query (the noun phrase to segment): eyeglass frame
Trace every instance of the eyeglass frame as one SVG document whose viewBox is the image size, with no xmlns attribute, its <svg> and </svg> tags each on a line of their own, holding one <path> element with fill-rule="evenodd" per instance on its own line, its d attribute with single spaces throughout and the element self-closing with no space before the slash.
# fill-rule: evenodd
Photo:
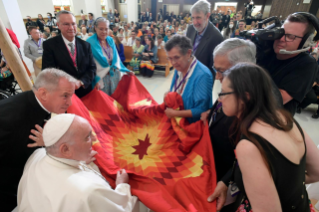
<svg viewBox="0 0 319 212">
<path fill-rule="evenodd" d="M 218 93 L 218 98 L 221 98 L 227 95 L 233 94 L 236 92 L 233 91 L 231 92 L 227 92 L 223 93 L 223 92 Z"/>
<path fill-rule="evenodd" d="M 221 76 L 226 76 L 224 75 L 226 71 L 222 72 L 218 70 L 213 66 L 212 67 L 212 68 L 216 74 L 219 73 L 223 75 Z"/>
<path fill-rule="evenodd" d="M 291 34 L 285 34 L 282 36 L 285 36 L 285 41 L 288 42 L 293 42 L 296 38 L 300 38 L 303 39 L 303 37 L 298 36 Z M 295 37 L 291 40 L 293 41 L 287 41 L 287 35 L 291 35 Z"/>
</svg>

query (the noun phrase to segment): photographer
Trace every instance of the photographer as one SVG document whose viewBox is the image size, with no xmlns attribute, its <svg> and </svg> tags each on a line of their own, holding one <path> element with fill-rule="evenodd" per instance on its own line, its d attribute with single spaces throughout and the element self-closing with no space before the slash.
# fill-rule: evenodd
<svg viewBox="0 0 319 212">
<path fill-rule="evenodd" d="M 260 65 L 264 66 L 268 71 L 281 93 L 283 100 L 284 107 L 293 115 L 295 114 L 297 107 L 312 87 L 318 70 L 318 66 L 314 58 L 304 51 L 295 51 L 309 46 L 309 42 L 313 40 L 315 30 L 314 26 L 310 20 L 311 18 L 311 14 L 305 14 L 295 13 L 288 16 L 282 27 L 285 31 L 285 33 L 281 38 L 274 41 L 273 48 L 275 54 L 272 54 L 263 60 Z"/>
</svg>

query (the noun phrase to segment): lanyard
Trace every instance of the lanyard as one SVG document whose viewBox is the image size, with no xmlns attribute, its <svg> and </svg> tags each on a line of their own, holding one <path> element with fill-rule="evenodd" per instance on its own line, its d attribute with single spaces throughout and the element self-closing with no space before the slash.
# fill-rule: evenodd
<svg viewBox="0 0 319 212">
<path fill-rule="evenodd" d="M 218 110 L 222 107 L 222 103 L 220 102 L 219 102 L 214 110 L 212 114 L 212 116 L 209 123 L 209 127 L 211 124 L 211 123 L 216 121 L 216 118 Z"/>
<path fill-rule="evenodd" d="M 41 41 L 41 37 L 39 40 L 39 44 L 34 40 L 32 39 L 35 44 L 36 44 L 38 48 L 40 48 L 42 40 Z"/>
<path fill-rule="evenodd" d="M 76 45 L 74 45 L 75 47 L 74 51 L 74 55 L 73 56 L 71 52 L 68 47 L 67 45 L 66 47 L 72 60 L 75 67 L 77 68 L 76 60 L 77 50 Z"/>
<path fill-rule="evenodd" d="M 186 82 L 185 81 L 190 71 L 193 67 L 197 60 L 195 59 L 192 63 L 188 71 L 187 72 L 187 73 L 183 78 L 181 82 L 180 82 L 178 86 L 177 85 L 177 76 L 176 76 L 174 88 L 176 93 L 177 91 L 182 84 Z"/>
<path fill-rule="evenodd" d="M 108 61 L 110 64 L 111 54 L 109 51 L 106 51 L 111 47 L 108 47 L 108 44 L 106 44 L 107 48 L 106 50 L 105 48 L 102 44 L 100 40 L 99 41 L 101 46 L 103 50 L 106 54 L 109 61 Z"/>
</svg>

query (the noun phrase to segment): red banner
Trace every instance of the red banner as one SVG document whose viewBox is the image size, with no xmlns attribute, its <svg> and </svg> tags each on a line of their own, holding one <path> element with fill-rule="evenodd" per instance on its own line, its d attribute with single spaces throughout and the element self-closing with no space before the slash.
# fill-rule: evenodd
<svg viewBox="0 0 319 212">
<path fill-rule="evenodd" d="M 114 189 L 116 173 L 119 169 L 125 168 L 129 174 L 132 194 L 137 196 L 147 207 L 154 211 L 198 211 L 202 212 L 211 211 L 216 212 L 216 203 L 207 203 L 207 197 L 214 192 L 216 184 L 216 177 L 213 153 L 207 125 L 206 128 L 201 121 L 189 125 L 185 118 L 175 118 L 169 119 L 164 112 L 166 107 L 183 110 L 183 102 L 181 96 L 176 93 L 169 93 L 165 99 L 165 104 L 158 105 L 135 76 L 124 75 L 115 92 L 111 97 L 100 91 L 94 90 L 80 100 L 74 94 L 73 103 L 68 112 L 82 116 L 90 122 L 98 140 L 93 143 L 93 147 L 98 153 L 96 157 L 96 163 L 104 176 Z"/>
</svg>

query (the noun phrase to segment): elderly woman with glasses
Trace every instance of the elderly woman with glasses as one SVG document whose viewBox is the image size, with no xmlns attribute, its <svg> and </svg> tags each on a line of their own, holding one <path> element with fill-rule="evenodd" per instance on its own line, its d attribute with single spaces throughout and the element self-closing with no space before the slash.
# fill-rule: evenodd
<svg viewBox="0 0 319 212">
<path fill-rule="evenodd" d="M 92 51 L 94 59 L 96 63 L 97 68 L 96 75 L 96 80 L 95 80 L 97 88 L 102 90 L 109 95 L 113 94 L 121 78 L 121 72 L 128 73 L 130 72 L 122 63 L 116 47 L 116 45 L 112 37 L 108 36 L 109 30 L 109 21 L 102 17 L 95 19 L 94 26 L 94 32 L 95 32 L 92 36 L 87 39 L 87 42 L 91 44 Z"/>
<path fill-rule="evenodd" d="M 168 58 L 175 69 L 172 83 L 170 88 L 170 92 L 176 92 L 182 96 L 184 106 L 184 110 L 175 110 L 171 108 L 168 108 L 164 111 L 169 118 L 178 117 L 185 117 L 191 123 L 200 120 L 201 113 L 208 110 L 212 105 L 212 94 L 213 82 L 214 82 L 212 74 L 208 68 L 196 59 L 196 58 L 192 53 L 192 47 L 191 40 L 185 36 L 175 35 L 165 44 L 165 48 Z"/>
</svg>

